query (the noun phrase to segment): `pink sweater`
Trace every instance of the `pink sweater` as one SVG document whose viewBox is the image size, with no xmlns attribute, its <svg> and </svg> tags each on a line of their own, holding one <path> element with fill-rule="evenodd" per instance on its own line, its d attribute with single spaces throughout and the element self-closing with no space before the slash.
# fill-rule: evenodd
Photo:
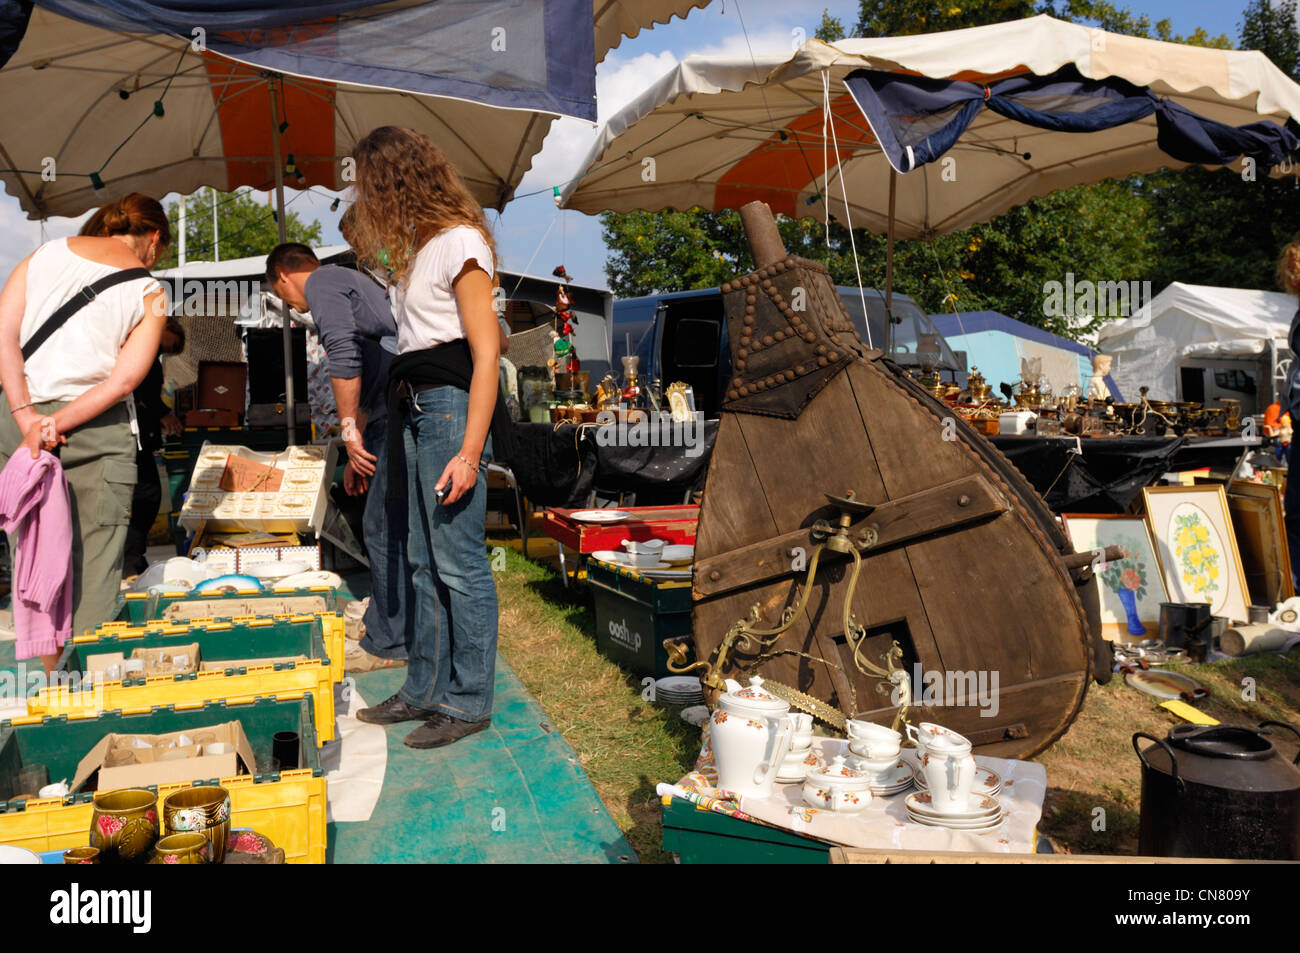
<svg viewBox="0 0 1300 953">
<path fill-rule="evenodd" d="M 19 447 L 0 473 L 0 527 L 17 541 L 13 562 L 13 613 L 17 637 L 16 656 L 20 660 L 59 652 L 70 634 L 72 601 L 72 546 L 73 534 L 68 488 L 60 463 L 53 455 L 42 450 L 35 460 L 25 448 Z"/>
</svg>

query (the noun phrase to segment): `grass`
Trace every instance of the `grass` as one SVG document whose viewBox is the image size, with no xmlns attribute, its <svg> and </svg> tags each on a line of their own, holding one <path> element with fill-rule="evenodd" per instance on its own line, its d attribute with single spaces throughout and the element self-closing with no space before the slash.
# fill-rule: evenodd
<svg viewBox="0 0 1300 953">
<path fill-rule="evenodd" d="M 1107 686 L 1091 686 L 1081 714 L 1066 735 L 1036 759 L 1046 767 L 1049 785 L 1039 829 L 1060 847 L 1074 853 L 1137 854 L 1141 791 L 1140 763 L 1130 743 L 1134 732 L 1143 731 L 1163 739 L 1173 725 L 1184 723 L 1154 699 L 1128 686 L 1119 674 Z M 1300 727 L 1300 651 L 1299 647 L 1284 655 L 1272 653 L 1201 665 L 1170 666 L 1199 681 L 1211 696 L 1195 704 L 1200 711 L 1226 724 L 1253 726 L 1264 720 L 1280 720 Z M 1281 730 L 1272 740 L 1289 760 L 1298 750 L 1295 737 Z M 1247 686 L 1253 687 L 1254 699 L 1248 698 Z"/>
<path fill-rule="evenodd" d="M 497 580 L 500 608 L 500 650 L 575 751 L 607 809 L 644 862 L 670 862 L 672 857 L 663 851 L 656 783 L 676 781 L 694 765 L 700 731 L 683 723 L 673 709 L 660 708 L 641 698 L 642 684 L 596 651 L 591 593 L 584 585 L 565 589 L 555 568 L 526 559 L 511 548 Z M 1137 854 L 1140 801 L 1140 764 L 1130 743 L 1133 733 L 1141 730 L 1162 738 L 1181 720 L 1117 676 L 1106 686 L 1091 685 L 1082 712 L 1066 735 L 1036 759 L 1046 766 L 1049 785 L 1039 829 L 1061 849 L 1076 853 Z M 1300 650 L 1281 655 L 1273 653 L 1198 666 L 1175 666 L 1200 682 L 1211 694 L 1196 707 L 1222 722 L 1243 725 L 1274 719 L 1300 726 Z M 1298 750 L 1294 739 L 1283 731 L 1273 739 L 1289 760 Z M 1243 697 L 1243 679 L 1253 679 L 1254 699 Z"/>
</svg>

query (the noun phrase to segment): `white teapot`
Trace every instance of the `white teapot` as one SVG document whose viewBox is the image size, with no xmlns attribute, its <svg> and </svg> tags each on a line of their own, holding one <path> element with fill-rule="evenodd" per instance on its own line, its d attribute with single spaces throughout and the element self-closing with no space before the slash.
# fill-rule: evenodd
<svg viewBox="0 0 1300 953">
<path fill-rule="evenodd" d="M 772 795 L 774 782 L 789 748 L 793 732 L 788 702 L 764 690 L 762 677 L 754 676 L 746 687 L 731 679 L 726 680 L 728 692 L 720 696 L 718 706 L 711 718 L 711 740 L 718 773 L 718 787 L 742 796 L 767 797 Z"/>
</svg>

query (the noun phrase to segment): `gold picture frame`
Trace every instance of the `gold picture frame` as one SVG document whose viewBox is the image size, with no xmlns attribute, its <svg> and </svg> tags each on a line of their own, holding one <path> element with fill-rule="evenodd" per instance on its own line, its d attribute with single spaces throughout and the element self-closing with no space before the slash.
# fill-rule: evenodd
<svg viewBox="0 0 1300 953">
<path fill-rule="evenodd" d="M 1170 601 L 1184 603 L 1209 602 L 1215 615 L 1226 617 L 1235 623 L 1248 621 L 1249 591 L 1242 565 L 1226 496 L 1223 485 L 1189 486 L 1147 487 L 1143 489 L 1145 512 Z"/>
<path fill-rule="evenodd" d="M 1234 527 L 1252 601 L 1272 607 L 1295 595 L 1293 571 L 1288 548 L 1282 489 L 1276 485 L 1241 481 L 1236 481 L 1227 490 L 1228 504 Z"/>
<path fill-rule="evenodd" d="M 1098 590 L 1102 635 L 1106 640 L 1126 643 L 1157 637 L 1161 603 L 1167 600 L 1163 570 L 1158 560 L 1149 524 L 1144 517 L 1128 514 L 1061 514 L 1061 523 L 1077 552 L 1095 552 L 1113 544 L 1124 548 L 1127 554 L 1123 559 L 1098 564 L 1094 573 L 1094 583 Z"/>
</svg>

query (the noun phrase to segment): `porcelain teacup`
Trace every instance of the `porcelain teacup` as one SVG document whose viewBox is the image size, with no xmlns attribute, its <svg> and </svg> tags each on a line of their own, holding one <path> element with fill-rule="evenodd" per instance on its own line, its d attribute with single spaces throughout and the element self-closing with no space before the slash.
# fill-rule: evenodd
<svg viewBox="0 0 1300 953">
<path fill-rule="evenodd" d="M 871 780 L 873 784 L 883 781 L 891 772 L 898 763 L 897 752 L 892 756 L 881 758 L 869 758 L 854 753 L 846 760 L 850 767 Z"/>
</svg>

